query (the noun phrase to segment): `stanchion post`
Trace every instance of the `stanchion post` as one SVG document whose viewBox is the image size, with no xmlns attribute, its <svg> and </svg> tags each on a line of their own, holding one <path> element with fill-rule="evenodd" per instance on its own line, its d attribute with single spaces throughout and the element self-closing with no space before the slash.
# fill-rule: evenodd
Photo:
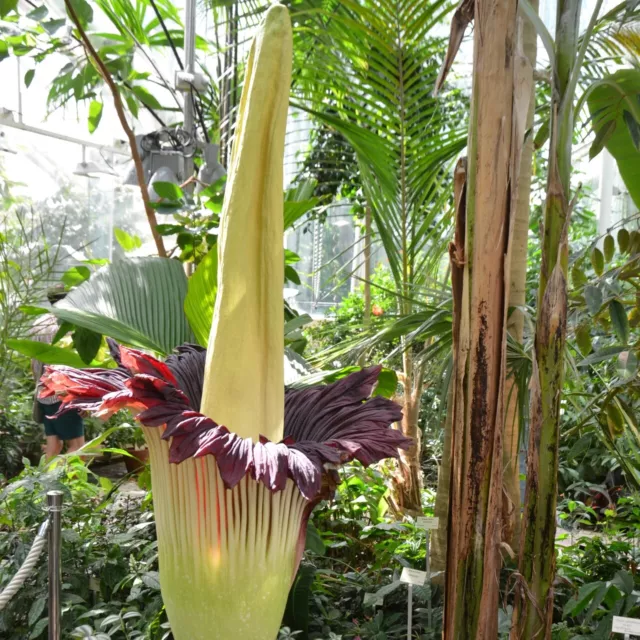
<svg viewBox="0 0 640 640">
<path fill-rule="evenodd" d="M 432 628 L 432 589 L 430 567 L 430 530 L 426 530 L 426 573 L 427 575 L 426 582 L 428 586 L 428 627 L 431 632 Z"/>
<path fill-rule="evenodd" d="M 48 491 L 47 496 L 47 504 L 49 513 L 50 525 L 48 531 L 48 570 L 49 586 L 48 593 L 49 597 L 48 604 L 49 617 L 48 640 L 60 640 L 61 636 L 61 514 L 63 493 L 59 491 Z"/>
<path fill-rule="evenodd" d="M 407 622 L 407 640 L 411 640 L 412 636 L 412 615 L 413 593 L 413 586 L 410 582 L 408 585 L 408 599 Z"/>
</svg>

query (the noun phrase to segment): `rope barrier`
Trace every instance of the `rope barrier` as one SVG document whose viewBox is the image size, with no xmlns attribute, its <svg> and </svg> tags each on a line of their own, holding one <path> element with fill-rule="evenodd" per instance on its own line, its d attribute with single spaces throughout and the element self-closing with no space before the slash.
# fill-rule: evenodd
<svg viewBox="0 0 640 640">
<path fill-rule="evenodd" d="M 47 531 L 49 527 L 49 519 L 46 519 L 41 525 L 25 560 L 20 568 L 2 592 L 0 592 L 0 611 L 2 611 L 12 598 L 20 589 L 35 567 L 38 559 L 47 542 Z"/>
</svg>

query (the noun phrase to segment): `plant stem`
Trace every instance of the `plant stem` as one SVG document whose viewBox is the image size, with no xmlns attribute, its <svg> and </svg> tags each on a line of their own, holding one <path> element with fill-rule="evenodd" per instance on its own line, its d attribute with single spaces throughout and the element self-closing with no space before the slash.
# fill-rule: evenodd
<svg viewBox="0 0 640 640">
<path fill-rule="evenodd" d="M 127 122 L 124 108 L 119 90 L 106 66 L 93 46 L 82 26 L 78 16 L 70 0 L 65 0 L 65 6 L 80 35 L 82 42 L 104 80 L 109 87 L 113 96 L 114 104 L 120 123 L 128 139 L 145 210 L 159 257 L 167 257 L 162 237 L 157 230 L 157 221 L 155 212 L 150 205 L 150 200 L 141 159 L 138 150 L 135 135 Z"/>
<path fill-rule="evenodd" d="M 569 203 L 575 86 L 571 79 L 576 70 L 576 56 L 579 36 L 580 0 L 558 0 L 555 53 L 556 71 L 553 81 L 549 162 L 542 256 L 539 278 L 538 303 L 530 404 L 530 427 L 525 504 L 520 551 L 519 572 L 524 583 L 517 589 L 511 640 L 530 640 L 550 637 L 553 614 L 553 583 L 555 576 L 555 544 L 559 441 L 561 398 L 564 379 L 564 352 L 566 337 L 567 300 L 568 227 L 570 212 Z"/>
</svg>

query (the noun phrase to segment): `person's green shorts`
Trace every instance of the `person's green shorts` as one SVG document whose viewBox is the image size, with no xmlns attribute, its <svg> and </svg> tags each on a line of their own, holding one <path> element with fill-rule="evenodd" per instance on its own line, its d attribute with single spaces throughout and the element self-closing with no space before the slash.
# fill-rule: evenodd
<svg viewBox="0 0 640 640">
<path fill-rule="evenodd" d="M 44 416 L 43 421 L 46 436 L 55 436 L 64 441 L 80 437 L 84 435 L 84 426 L 82 417 L 77 411 L 71 410 L 66 412 L 57 418 L 50 417 L 55 415 L 62 403 L 48 404 L 39 403 Z"/>
</svg>

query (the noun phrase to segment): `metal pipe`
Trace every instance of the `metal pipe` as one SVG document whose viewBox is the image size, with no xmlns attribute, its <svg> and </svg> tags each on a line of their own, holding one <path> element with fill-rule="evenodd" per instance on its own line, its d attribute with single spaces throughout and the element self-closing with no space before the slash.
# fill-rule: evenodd
<svg viewBox="0 0 640 640">
<path fill-rule="evenodd" d="M 49 513 L 50 525 L 48 531 L 48 570 L 49 586 L 48 593 L 49 597 L 48 604 L 49 615 L 48 634 L 48 640 L 60 640 L 61 636 L 61 517 L 63 492 L 59 491 L 48 491 L 47 496 L 47 504 Z"/>
<path fill-rule="evenodd" d="M 196 29 L 196 0 L 186 0 L 185 7 L 184 42 L 185 68 L 185 73 L 194 75 L 195 70 L 195 51 Z M 193 89 L 190 89 L 184 93 L 183 120 L 183 126 L 186 132 L 195 138 L 194 125 L 194 116 Z M 192 159 L 184 157 L 182 161 L 183 180 L 187 180 L 190 176 L 193 165 Z"/>
<path fill-rule="evenodd" d="M 195 70 L 195 50 L 196 28 L 196 5 L 195 0 L 186 0 L 185 7 L 184 43 L 185 61 L 185 71 L 189 74 L 194 74 Z M 194 115 L 192 90 L 185 92 L 184 107 L 184 128 L 189 134 L 193 134 L 194 122 Z"/>
<path fill-rule="evenodd" d="M 28 125 L 22 122 L 16 122 L 0 110 L 0 127 L 5 126 L 48 137 L 84 146 L 98 149 L 104 151 L 123 156 L 130 157 L 130 153 L 121 149 L 103 145 L 91 141 L 87 141 Z"/>
</svg>

